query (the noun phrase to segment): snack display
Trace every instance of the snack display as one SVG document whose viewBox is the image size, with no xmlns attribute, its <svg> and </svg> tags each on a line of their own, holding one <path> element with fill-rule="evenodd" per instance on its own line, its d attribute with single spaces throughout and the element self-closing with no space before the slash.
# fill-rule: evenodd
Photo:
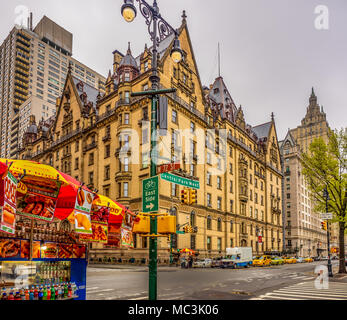
<svg viewBox="0 0 347 320">
<path fill-rule="evenodd" d="M 82 227 L 83 228 L 86 230 L 90 230 L 91 228 L 91 223 L 87 215 L 80 213 L 76 214 L 75 213 L 75 218 L 77 222 L 77 227 L 80 228 Z"/>
<path fill-rule="evenodd" d="M 110 212 L 108 208 L 104 207 L 94 206 L 92 208 L 91 219 L 94 223 L 95 222 L 106 224 L 108 223 L 109 212 Z"/>
<path fill-rule="evenodd" d="M 73 245 L 58 244 L 58 257 L 63 259 L 72 258 L 73 254 Z"/>
<path fill-rule="evenodd" d="M 85 201 L 85 197 L 84 190 L 82 189 L 80 189 L 77 194 L 77 201 L 80 206 L 84 206 L 83 205 Z"/>
<path fill-rule="evenodd" d="M 73 245 L 73 258 L 85 258 L 86 256 L 86 247 L 83 245 Z"/>
<path fill-rule="evenodd" d="M 0 257 L 3 258 L 11 258 L 16 257 L 19 255 L 20 251 L 20 240 L 8 239 L 0 239 Z"/>
<path fill-rule="evenodd" d="M 30 241 L 28 240 L 21 240 L 20 257 L 24 259 L 29 259 L 30 255 Z M 40 241 L 33 241 L 33 258 L 36 259 L 40 258 Z"/>
<path fill-rule="evenodd" d="M 93 235 L 93 240 L 97 242 L 102 242 L 107 243 L 108 237 L 108 230 L 107 226 L 102 225 L 98 224 L 94 224 L 92 225 Z"/>
<path fill-rule="evenodd" d="M 58 247 L 56 243 L 49 243 L 45 242 L 43 248 L 45 248 L 41 250 L 42 258 L 57 258 L 58 256 Z"/>
</svg>

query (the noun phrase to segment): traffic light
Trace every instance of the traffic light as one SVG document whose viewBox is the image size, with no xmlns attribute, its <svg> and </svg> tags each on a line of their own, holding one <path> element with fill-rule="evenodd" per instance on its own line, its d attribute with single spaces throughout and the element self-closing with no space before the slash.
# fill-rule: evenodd
<svg viewBox="0 0 347 320">
<path fill-rule="evenodd" d="M 181 203 L 184 204 L 189 204 L 189 190 L 187 189 L 185 189 L 181 191 Z"/>
<path fill-rule="evenodd" d="M 190 191 L 190 204 L 196 204 L 197 202 L 197 190 L 193 189 L 188 190 Z"/>
<path fill-rule="evenodd" d="M 188 226 L 185 226 L 184 225 L 183 230 L 185 233 L 189 233 L 188 228 Z"/>
<path fill-rule="evenodd" d="M 322 221 L 321 224 L 322 229 L 326 231 L 327 231 L 327 225 L 326 221 Z"/>
</svg>

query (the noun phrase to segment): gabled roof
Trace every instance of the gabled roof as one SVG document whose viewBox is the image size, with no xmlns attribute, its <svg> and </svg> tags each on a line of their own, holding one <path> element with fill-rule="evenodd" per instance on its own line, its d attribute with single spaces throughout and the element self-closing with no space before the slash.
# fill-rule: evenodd
<svg viewBox="0 0 347 320">
<path fill-rule="evenodd" d="M 99 94 L 99 91 L 95 88 L 86 83 L 79 79 L 74 76 L 72 76 L 73 82 L 76 87 L 79 97 L 84 93 L 85 93 L 87 97 L 86 96 L 87 101 L 92 103 L 94 108 L 96 109 L 97 102 L 97 98 Z M 82 86 L 78 85 L 82 82 Z"/>
<path fill-rule="evenodd" d="M 296 144 L 295 140 L 292 135 L 290 131 L 291 130 L 288 130 L 287 134 L 283 141 L 279 142 L 279 148 L 283 148 L 286 144 L 288 142 L 290 143 L 291 147 L 295 146 Z"/>
<path fill-rule="evenodd" d="M 213 102 L 218 105 L 220 105 L 219 111 L 222 119 L 228 118 L 231 122 L 234 122 L 236 118 L 237 110 L 236 106 L 226 86 L 222 77 L 218 77 L 213 84 L 210 90 L 209 89 L 208 98 Z"/>
<path fill-rule="evenodd" d="M 252 131 L 255 133 L 258 138 L 259 139 L 268 138 L 272 123 L 273 122 L 269 122 L 253 127 L 252 126 Z"/>
</svg>

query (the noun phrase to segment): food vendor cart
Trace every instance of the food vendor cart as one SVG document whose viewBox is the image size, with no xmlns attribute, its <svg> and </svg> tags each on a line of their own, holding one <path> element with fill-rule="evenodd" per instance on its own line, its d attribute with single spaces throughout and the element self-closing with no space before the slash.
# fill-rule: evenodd
<svg viewBox="0 0 347 320">
<path fill-rule="evenodd" d="M 67 194 L 71 195 L 75 189 L 69 187 L 69 183 L 52 167 L 28 161 L 6 161 L 7 172 L 2 174 L 2 182 L 3 188 L 0 193 L 4 195 L 1 205 L 0 236 L 0 282 L 4 292 L 10 292 L 12 287 L 23 292 L 28 287 L 60 286 L 64 283 L 75 284 L 73 293 L 63 299 L 86 300 L 86 279 L 87 257 L 86 245 L 80 242 L 71 223 L 67 219 L 62 220 L 55 217 L 55 208 L 62 186 Z M 81 216 L 86 206 L 84 201 L 91 204 L 90 195 L 87 194 L 75 201 L 81 206 Z M 4 220 L 6 208 L 10 208 L 15 218 Z M 88 228 L 88 221 L 83 220 L 78 226 L 83 230 L 82 226 Z M 4 162 L 1 158 L 0 174 Z"/>
</svg>

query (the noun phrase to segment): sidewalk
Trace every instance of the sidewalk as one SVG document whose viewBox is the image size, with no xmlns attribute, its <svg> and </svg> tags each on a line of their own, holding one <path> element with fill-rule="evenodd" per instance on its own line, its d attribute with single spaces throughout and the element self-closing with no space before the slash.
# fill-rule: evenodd
<svg viewBox="0 0 347 320">
<path fill-rule="evenodd" d="M 332 270 L 333 276 L 332 278 L 329 278 L 329 281 L 336 282 L 347 283 L 347 274 L 338 274 L 339 268 L 338 266 L 333 266 Z M 314 272 L 308 272 L 306 273 L 313 276 L 317 276 L 318 275 Z"/>
<path fill-rule="evenodd" d="M 92 268 L 111 269 L 116 269 L 132 271 L 147 271 L 149 266 L 145 265 L 135 265 L 107 264 L 90 264 L 89 263 L 88 268 Z M 158 266 L 158 270 L 161 271 L 175 271 L 179 269 L 180 269 L 180 267 L 172 266 Z"/>
</svg>

